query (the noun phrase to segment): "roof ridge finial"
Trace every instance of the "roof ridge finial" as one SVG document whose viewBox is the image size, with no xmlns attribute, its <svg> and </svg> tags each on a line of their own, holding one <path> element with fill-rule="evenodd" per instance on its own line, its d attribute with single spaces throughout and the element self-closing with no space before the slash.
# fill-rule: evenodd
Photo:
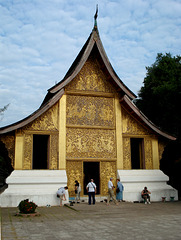
<svg viewBox="0 0 181 240">
<path fill-rule="evenodd" d="M 96 6 L 96 12 L 94 16 L 94 28 L 96 31 L 97 27 L 97 23 L 98 11 L 98 3 Z"/>
</svg>

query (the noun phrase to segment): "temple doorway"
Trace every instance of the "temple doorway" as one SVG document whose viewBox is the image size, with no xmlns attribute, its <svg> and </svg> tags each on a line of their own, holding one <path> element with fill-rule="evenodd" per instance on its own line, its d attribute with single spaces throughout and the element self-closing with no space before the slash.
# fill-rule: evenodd
<svg viewBox="0 0 181 240">
<path fill-rule="evenodd" d="M 98 162 L 85 162 L 83 163 L 84 179 L 84 195 L 88 194 L 87 193 L 86 187 L 87 185 L 90 181 L 90 179 L 94 179 L 94 183 L 96 184 L 97 190 L 97 194 L 100 194 L 100 163 Z"/>
<path fill-rule="evenodd" d="M 144 167 L 144 159 L 143 142 L 143 138 L 131 138 L 131 163 L 132 169 L 143 169 Z"/>
<path fill-rule="evenodd" d="M 49 135 L 33 135 L 33 161 L 32 168 L 35 169 L 48 169 L 48 153 L 49 139 Z"/>
</svg>

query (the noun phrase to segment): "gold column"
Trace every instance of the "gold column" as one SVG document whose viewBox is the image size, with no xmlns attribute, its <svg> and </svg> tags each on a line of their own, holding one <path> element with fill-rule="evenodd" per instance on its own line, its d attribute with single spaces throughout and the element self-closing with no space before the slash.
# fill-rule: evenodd
<svg viewBox="0 0 181 240">
<path fill-rule="evenodd" d="M 58 165 L 59 170 L 65 170 L 66 168 L 66 95 L 63 95 L 59 101 L 59 167 Z"/>
<path fill-rule="evenodd" d="M 122 130 L 122 119 L 121 106 L 119 102 L 119 100 L 117 97 L 115 100 L 115 108 L 116 124 L 116 135 L 117 151 L 117 169 L 123 169 L 123 147 Z"/>
<path fill-rule="evenodd" d="M 23 153 L 24 149 L 24 135 L 19 133 L 17 133 L 15 139 L 15 162 L 14 166 L 15 170 L 22 170 L 23 166 L 23 159 L 24 153 L 23 155 L 24 151 Z"/>
<path fill-rule="evenodd" d="M 153 165 L 153 169 L 159 169 L 159 153 L 158 144 L 158 140 L 156 139 L 152 139 L 152 153 Z"/>
</svg>

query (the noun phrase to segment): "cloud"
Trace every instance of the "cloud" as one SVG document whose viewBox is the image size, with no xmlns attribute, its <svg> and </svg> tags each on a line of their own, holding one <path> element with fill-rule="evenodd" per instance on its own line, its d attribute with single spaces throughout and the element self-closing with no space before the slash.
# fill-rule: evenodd
<svg viewBox="0 0 181 240">
<path fill-rule="evenodd" d="M 126 85 L 136 94 L 142 86 L 146 71 L 145 66 L 150 66 L 155 60 L 158 52 L 170 52 L 174 55 L 180 55 L 181 29 L 181 15 L 180 17 L 181 3 L 179 0 L 129 0 L 125 1 L 121 0 L 79 0 L 75 1 L 57 0 L 20 0 L 16 1 L 8 0 L 4 1 L 0 0 L 0 25 L 1 23 L 0 33 L 0 107 L 10 103 L 8 110 L 4 113 L 4 117 L 0 124 L 2 126 L 18 121 L 35 111 L 41 104 L 46 94 L 47 90 L 62 79 L 76 57 L 91 32 L 94 20 L 93 18 L 97 2 L 99 6 L 98 19 L 98 27 L 103 45 L 110 61 L 117 74 Z"/>
</svg>

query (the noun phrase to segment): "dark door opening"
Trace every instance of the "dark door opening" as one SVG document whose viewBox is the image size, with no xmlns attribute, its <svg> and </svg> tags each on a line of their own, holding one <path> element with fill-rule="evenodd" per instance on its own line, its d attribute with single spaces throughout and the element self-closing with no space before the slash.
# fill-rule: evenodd
<svg viewBox="0 0 181 240">
<path fill-rule="evenodd" d="M 143 169 L 144 165 L 143 167 L 143 161 L 144 163 L 143 158 L 144 158 L 143 153 L 143 139 L 141 138 L 131 138 L 131 161 L 132 169 Z"/>
<path fill-rule="evenodd" d="M 90 181 L 90 179 L 94 179 L 94 183 L 96 184 L 97 190 L 97 194 L 100 194 L 100 166 L 99 162 L 84 162 L 84 195 L 87 194 L 86 185 L 87 187 L 87 185 Z"/>
<path fill-rule="evenodd" d="M 48 169 L 48 149 L 49 135 L 33 135 L 33 165 L 33 169 Z"/>
</svg>

